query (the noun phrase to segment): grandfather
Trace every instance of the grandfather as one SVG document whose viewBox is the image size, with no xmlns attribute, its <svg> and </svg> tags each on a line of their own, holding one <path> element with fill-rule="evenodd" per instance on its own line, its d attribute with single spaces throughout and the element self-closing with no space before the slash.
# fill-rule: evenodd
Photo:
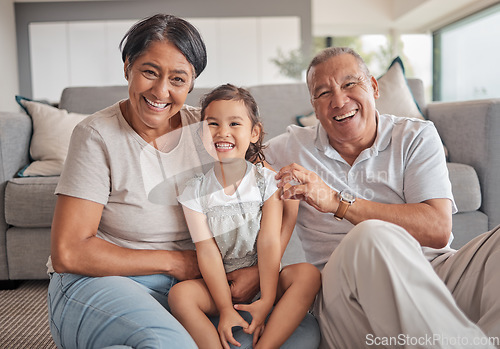
<svg viewBox="0 0 500 349">
<path fill-rule="evenodd" d="M 324 50 L 313 59 L 307 72 L 307 81 L 313 107 L 319 122 L 317 126 L 305 128 L 291 126 L 286 133 L 270 141 L 265 158 L 276 168 L 282 168 L 277 175 L 281 186 L 288 182 L 296 183 L 283 193 L 284 198 L 302 199 L 296 228 L 308 260 L 322 270 L 323 286 L 315 305 L 315 311 L 322 333 L 322 348 L 360 348 L 375 345 L 404 347 L 417 345 L 430 338 L 433 347 L 491 347 L 487 336 L 500 337 L 500 302 L 496 294 L 500 284 L 500 274 L 494 270 L 500 261 L 499 235 L 493 231 L 480 236 L 458 251 L 450 249 L 452 221 L 451 215 L 456 211 L 441 141 L 432 122 L 379 114 L 375 108 L 375 101 L 379 96 L 378 84 L 359 55 L 351 49 L 335 47 Z"/>
</svg>

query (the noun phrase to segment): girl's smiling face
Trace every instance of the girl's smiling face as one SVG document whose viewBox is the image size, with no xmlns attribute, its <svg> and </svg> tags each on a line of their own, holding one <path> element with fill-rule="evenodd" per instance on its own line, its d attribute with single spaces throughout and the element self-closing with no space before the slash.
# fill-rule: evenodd
<svg viewBox="0 0 500 349">
<path fill-rule="evenodd" d="M 248 113 L 248 109 L 242 100 L 215 100 L 206 107 L 204 122 L 210 133 L 212 139 L 208 147 L 208 152 L 212 154 L 215 152 L 219 161 L 238 158 L 244 159 L 250 143 L 258 142 L 261 130 L 258 125 L 253 125 Z"/>
</svg>

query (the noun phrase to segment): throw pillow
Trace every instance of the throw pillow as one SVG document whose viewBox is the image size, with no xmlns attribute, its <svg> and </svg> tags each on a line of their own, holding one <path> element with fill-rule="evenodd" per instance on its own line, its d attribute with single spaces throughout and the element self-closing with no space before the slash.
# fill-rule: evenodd
<svg viewBox="0 0 500 349">
<path fill-rule="evenodd" d="M 390 114 L 398 116 L 403 116 L 424 119 L 424 117 L 414 99 L 405 77 L 404 67 L 400 57 L 396 57 L 388 68 L 387 72 L 377 79 L 379 87 L 379 91 L 380 97 L 375 101 L 377 110 L 382 114 Z"/>
<path fill-rule="evenodd" d="M 297 124 L 300 126 L 306 127 L 307 126 L 315 126 L 318 121 L 314 112 L 309 113 L 311 114 L 304 115 L 300 115 L 296 117 Z"/>
<path fill-rule="evenodd" d="M 30 155 L 33 161 L 26 167 L 19 172 L 19 176 L 55 176 L 60 175 L 67 153 L 72 132 L 75 126 L 81 121 L 89 115 L 69 113 L 65 110 L 56 108 L 43 103 L 32 101 L 24 97 L 16 96 L 16 100 L 32 119 L 33 125 L 33 132 L 30 145 Z"/>
</svg>

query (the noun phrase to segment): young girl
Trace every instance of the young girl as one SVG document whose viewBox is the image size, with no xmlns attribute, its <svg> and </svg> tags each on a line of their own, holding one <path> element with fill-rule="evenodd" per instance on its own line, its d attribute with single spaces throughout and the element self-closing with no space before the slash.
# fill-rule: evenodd
<svg viewBox="0 0 500 349">
<path fill-rule="evenodd" d="M 231 333 L 232 327 L 242 326 L 246 333 L 253 334 L 253 348 L 279 348 L 298 326 L 311 305 L 320 286 L 320 273 L 314 266 L 304 263 L 287 266 L 280 273 L 280 262 L 284 249 L 280 240 L 283 210 L 283 202 L 277 189 L 274 172 L 263 166 L 264 160 L 262 149 L 263 129 L 259 120 L 256 102 L 247 90 L 228 84 L 217 88 L 203 98 L 201 115 L 204 122 L 203 139 L 209 132 L 210 142 L 204 141 L 208 151 L 217 158 L 214 167 L 203 176 L 191 180 L 179 198 L 184 210 L 188 226 L 196 248 L 199 266 L 203 279 L 183 281 L 172 288 L 169 294 L 169 305 L 173 314 L 189 332 L 200 348 L 229 348 L 229 343 L 240 346 Z M 261 296 L 251 304 L 232 304 L 231 293 L 226 274 L 234 270 L 258 264 Z M 217 331 L 206 315 L 221 315 Z M 252 321 L 249 325 L 236 310 L 248 311 L 252 316 Z M 265 325 L 266 319 L 274 304 L 275 307 Z M 290 236 L 285 239 L 285 246 Z"/>
</svg>

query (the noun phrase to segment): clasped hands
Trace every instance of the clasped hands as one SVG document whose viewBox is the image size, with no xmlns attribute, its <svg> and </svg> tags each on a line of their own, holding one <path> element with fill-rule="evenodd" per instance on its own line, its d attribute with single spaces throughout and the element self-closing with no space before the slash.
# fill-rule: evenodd
<svg viewBox="0 0 500 349">
<path fill-rule="evenodd" d="M 253 334 L 253 347 L 255 347 L 260 337 L 264 331 L 266 319 L 274 303 L 259 299 L 250 304 L 235 304 L 234 308 L 230 308 L 220 311 L 220 318 L 218 328 L 219 335 L 223 349 L 229 349 L 228 343 L 238 346 L 241 344 L 233 337 L 232 328 L 238 326 L 242 327 L 243 331 L 248 334 Z M 250 325 L 241 317 L 237 310 L 249 312 L 252 317 L 252 321 Z"/>
<path fill-rule="evenodd" d="M 337 210 L 339 202 L 337 192 L 326 184 L 315 172 L 307 170 L 303 167 L 294 163 L 284 167 L 279 171 L 275 177 L 279 182 L 278 187 L 283 189 L 282 196 L 283 199 L 290 199 L 303 200 L 319 211 L 325 213 L 332 213 Z"/>
</svg>

